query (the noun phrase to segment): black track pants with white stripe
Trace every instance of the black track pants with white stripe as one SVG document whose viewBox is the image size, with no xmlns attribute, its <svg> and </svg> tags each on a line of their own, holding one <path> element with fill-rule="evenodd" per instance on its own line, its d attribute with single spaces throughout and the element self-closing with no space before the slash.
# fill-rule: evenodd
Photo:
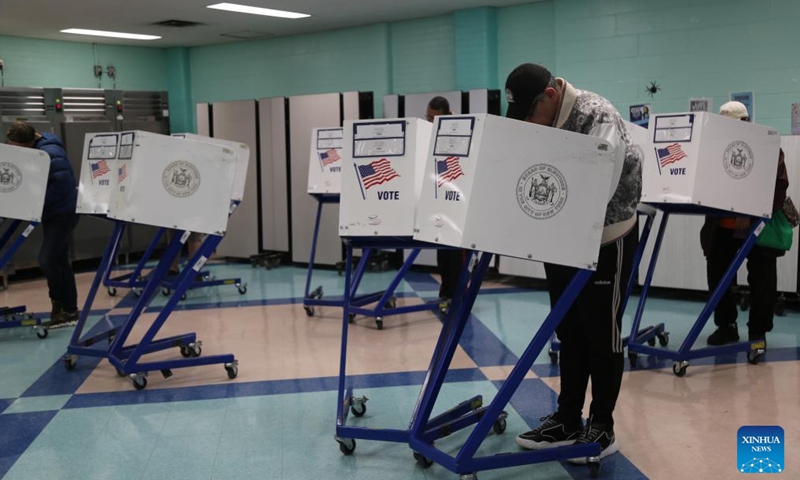
<svg viewBox="0 0 800 480">
<path fill-rule="evenodd" d="M 598 267 L 557 329 L 557 336 L 561 343 L 560 364 L 561 388 L 558 413 L 563 422 L 576 425 L 580 421 L 589 379 L 592 379 L 592 404 L 589 412 L 595 422 L 613 426 L 613 413 L 621 386 L 624 363 L 621 307 L 630 277 L 633 259 L 638 242 L 638 224 L 625 236 L 602 247 L 600 251 Z M 545 266 L 551 303 L 553 306 L 577 271 L 572 268 L 548 264 Z"/>
</svg>

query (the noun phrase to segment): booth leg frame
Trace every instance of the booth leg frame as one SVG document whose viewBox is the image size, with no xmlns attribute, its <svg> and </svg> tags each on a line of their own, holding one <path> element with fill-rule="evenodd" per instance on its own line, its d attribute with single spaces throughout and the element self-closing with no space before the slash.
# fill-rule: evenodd
<svg viewBox="0 0 800 480">
<path fill-rule="evenodd" d="M 27 327 L 32 327 L 39 339 L 44 339 L 48 337 L 50 331 L 42 323 L 43 319 L 41 315 L 35 315 L 27 312 L 26 306 L 17 306 L 15 307 L 0 307 L 0 329 Z M 4 269 L 14 255 L 38 225 L 38 222 L 30 222 L 26 228 L 16 238 L 0 258 L 0 272 Z M 13 220 L 0 238 L 0 252 L 6 246 L 19 226 L 23 223 L 21 220 Z M 4 220 L 0 225 L 5 224 Z"/>
<path fill-rule="evenodd" d="M 695 359 L 746 352 L 749 363 L 759 363 L 765 353 L 762 340 L 743 342 L 717 347 L 693 348 L 700 334 L 710 318 L 722 297 L 733 281 L 739 269 L 752 249 L 764 223 L 763 219 L 756 220 L 744 242 L 718 284 L 714 289 L 709 299 L 678 350 L 654 347 L 653 335 L 658 338 L 661 347 L 666 347 L 669 340 L 668 333 L 664 331 L 664 325 L 660 324 L 642 330 L 640 327 L 648 295 L 670 213 L 664 212 L 643 287 L 631 330 L 635 340 L 628 343 L 629 360 L 635 364 L 638 353 L 673 360 L 673 374 L 682 378 L 686 373 L 691 361 Z M 650 345 L 645 345 L 646 340 Z"/>
</svg>

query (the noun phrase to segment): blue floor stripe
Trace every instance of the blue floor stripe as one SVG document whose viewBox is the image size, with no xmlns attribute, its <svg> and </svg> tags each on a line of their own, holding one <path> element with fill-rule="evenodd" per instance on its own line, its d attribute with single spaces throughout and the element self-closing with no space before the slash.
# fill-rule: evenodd
<svg viewBox="0 0 800 480">
<path fill-rule="evenodd" d="M 528 379 L 523 381 L 510 402 L 515 411 L 520 414 L 530 428 L 537 428 L 541 423 L 541 418 L 552 413 L 557 410 L 557 394 L 539 379 Z M 612 478 L 616 480 L 624 480 L 643 479 L 647 477 L 640 471 L 622 454 L 615 454 L 601 461 L 601 478 Z M 562 460 L 561 464 L 574 480 L 588 478 L 588 471 L 586 466 L 576 466 Z M 499 390 L 504 382 L 495 380 L 494 384 Z M 509 434 L 516 435 L 523 432 L 509 432 Z"/>
<path fill-rule="evenodd" d="M 0 414 L 6 410 L 15 400 L 16 399 L 0 399 Z"/>
<path fill-rule="evenodd" d="M 0 415 L 0 479 L 8 472 L 16 461 L 32 443 L 57 413 L 57 410 L 44 412 L 24 413 Z"/>
<path fill-rule="evenodd" d="M 475 363 L 480 367 L 507 365 L 515 365 L 519 358 L 489 329 L 474 315 L 470 315 L 470 318 L 466 325 L 460 341 L 460 345 Z"/>
<path fill-rule="evenodd" d="M 171 389 L 155 389 L 151 390 L 84 394 L 75 395 L 64 405 L 65 409 L 186 401 L 217 399 L 241 397 L 305 393 L 310 392 L 333 391 L 338 389 L 338 377 L 322 377 L 318 378 L 285 380 L 202 386 Z M 416 385 L 421 385 L 425 378 L 426 372 L 402 372 L 398 373 L 362 375 L 348 377 L 349 383 L 356 389 L 377 388 Z M 487 379 L 479 369 L 458 369 L 448 372 L 446 382 L 452 383 L 461 382 L 483 381 Z"/>
<path fill-rule="evenodd" d="M 100 358 L 86 357 L 84 356 L 79 359 L 76 369 L 72 371 L 67 372 L 62 359 L 58 360 L 29 387 L 22 395 L 22 397 L 27 397 L 53 395 L 61 395 L 74 394 L 86 380 L 101 360 Z"/>
<path fill-rule="evenodd" d="M 740 353 L 735 355 L 726 355 L 695 359 L 690 361 L 690 366 L 687 374 L 690 375 L 693 367 L 715 365 L 744 364 L 748 363 L 747 357 L 745 353 Z M 642 371 L 672 368 L 673 361 L 668 359 L 645 355 L 639 355 L 636 368 L 631 368 L 628 360 L 626 359 L 625 366 L 625 370 L 629 372 L 634 371 Z M 795 361 L 800 360 L 800 347 L 770 348 L 765 355 L 763 362 L 774 362 Z M 532 371 L 539 377 L 554 377 L 559 376 L 559 370 L 557 365 L 543 364 L 539 364 L 532 367 Z"/>
</svg>

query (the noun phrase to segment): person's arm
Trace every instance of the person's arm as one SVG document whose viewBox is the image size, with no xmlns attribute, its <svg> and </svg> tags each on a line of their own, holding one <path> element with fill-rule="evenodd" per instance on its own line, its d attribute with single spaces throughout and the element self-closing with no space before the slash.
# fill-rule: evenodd
<svg viewBox="0 0 800 480">
<path fill-rule="evenodd" d="M 601 123 L 594 126 L 588 135 L 599 138 L 606 141 L 611 144 L 614 152 L 614 167 L 612 175 L 612 180 L 611 189 L 609 193 L 609 201 L 612 199 L 618 187 L 621 177 L 627 151 L 627 147 L 615 125 L 612 123 Z"/>
</svg>

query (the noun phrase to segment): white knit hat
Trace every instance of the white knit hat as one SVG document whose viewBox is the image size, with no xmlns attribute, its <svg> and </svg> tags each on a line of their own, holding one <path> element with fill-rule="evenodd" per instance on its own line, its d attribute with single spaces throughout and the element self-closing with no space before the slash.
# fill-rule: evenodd
<svg viewBox="0 0 800 480">
<path fill-rule="evenodd" d="M 745 118 L 750 116 L 745 105 L 740 102 L 736 101 L 731 101 L 721 105 L 719 113 L 720 115 L 736 119 L 740 119 Z"/>
</svg>

